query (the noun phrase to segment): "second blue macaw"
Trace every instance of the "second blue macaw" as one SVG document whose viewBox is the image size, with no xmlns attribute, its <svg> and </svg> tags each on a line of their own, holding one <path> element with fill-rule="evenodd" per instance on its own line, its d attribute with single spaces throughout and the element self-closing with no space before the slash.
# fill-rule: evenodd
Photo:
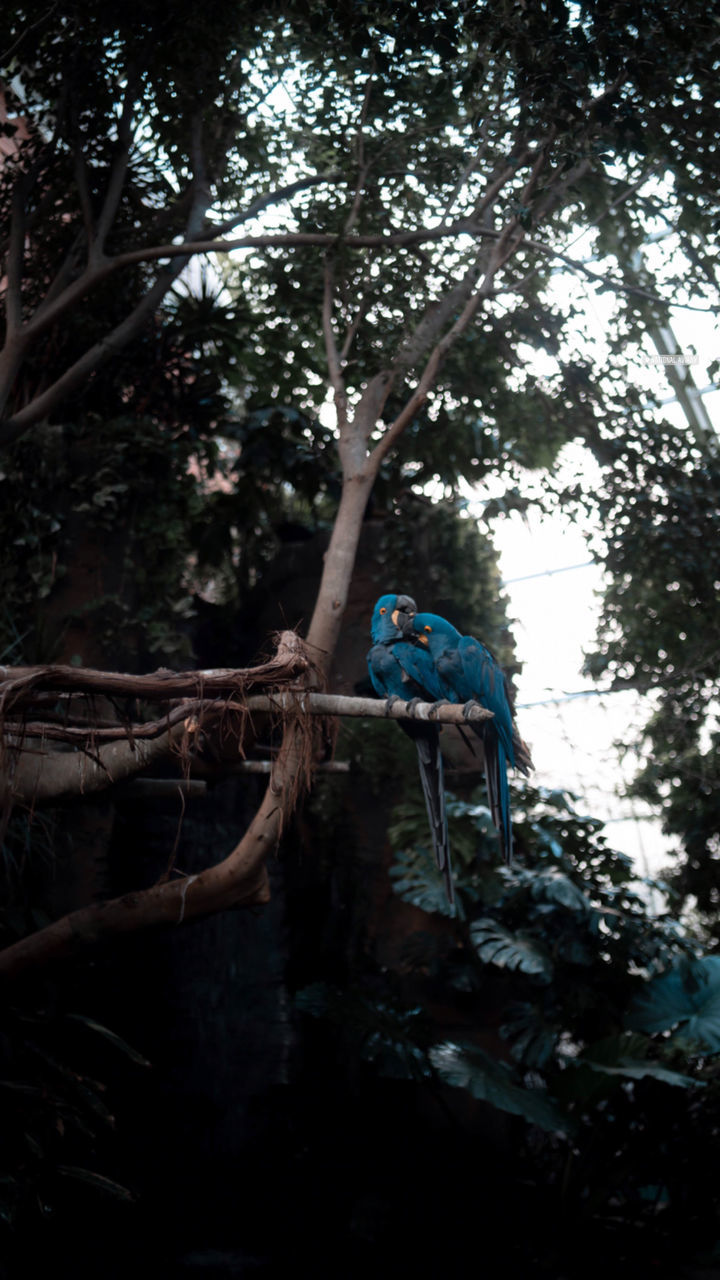
<svg viewBox="0 0 720 1280">
<path fill-rule="evenodd" d="M 416 603 L 408 596 L 387 594 L 378 599 L 373 612 L 371 626 L 373 645 L 368 654 L 368 671 L 375 691 L 382 697 L 390 698 L 434 700 L 435 696 L 425 678 L 434 685 L 437 680 L 431 655 L 405 636 L 403 628 L 409 631 L 410 621 L 416 614 Z M 439 741 L 440 735 L 437 725 L 426 722 L 399 721 L 400 726 L 415 742 L 421 779 L 436 861 L 443 878 L 449 903 L 454 905 L 454 895 L 445 799 L 443 764 Z"/>
<path fill-rule="evenodd" d="M 438 615 L 404 610 L 398 616 L 399 629 L 417 645 L 418 670 L 425 672 L 427 655 L 431 658 L 435 675 L 434 680 L 426 680 L 426 687 L 435 699 L 446 699 L 455 703 L 476 702 L 494 713 L 492 719 L 471 726 L 483 742 L 489 803 L 493 821 L 499 833 L 503 856 L 508 863 L 512 855 L 512 828 L 507 770 L 510 765 L 527 773 L 532 764 L 529 753 L 514 724 L 512 698 L 506 676 L 489 649 L 474 637 L 464 636 L 450 623 Z M 409 675 L 413 674 L 413 662 L 408 660 Z"/>
</svg>

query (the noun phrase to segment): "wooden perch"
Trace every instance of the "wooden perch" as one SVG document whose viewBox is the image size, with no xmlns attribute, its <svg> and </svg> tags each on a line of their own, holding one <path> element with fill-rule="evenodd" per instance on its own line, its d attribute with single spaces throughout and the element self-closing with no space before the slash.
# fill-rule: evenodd
<svg viewBox="0 0 720 1280">
<path fill-rule="evenodd" d="M 273 713 L 281 718 L 303 716 L 382 718 L 420 721 L 459 726 L 492 718 L 492 712 L 475 704 L 465 708 L 456 704 L 380 700 L 288 690 L 239 698 L 238 691 L 249 673 L 242 670 L 180 674 L 166 672 L 147 677 L 122 676 L 113 673 L 85 672 L 85 683 L 96 689 L 102 677 L 118 688 L 121 682 L 147 680 L 155 691 L 159 686 L 166 698 L 176 699 L 179 688 L 195 691 L 215 676 L 217 696 L 182 700 L 161 719 L 140 723 L 94 726 L 19 719 L 17 707 L 5 723 L 7 768 L 0 771 L 0 801 L 32 805 L 100 791 L 143 771 L 184 744 L 184 757 L 188 760 L 188 745 L 198 728 L 212 726 L 212 713 L 222 713 L 224 732 L 229 729 L 228 717 L 259 711 Z M 53 671 L 52 679 L 64 678 L 65 672 L 77 673 L 77 668 L 28 668 L 45 683 L 45 672 Z M 54 739 L 64 745 L 58 750 L 49 745 Z M 17 692 L 19 680 L 12 679 L 9 686 Z M 236 762 L 229 762 L 228 772 L 236 772 Z M 230 687 L 234 690 L 232 699 L 223 696 Z M 241 739 L 243 723 L 236 729 Z"/>
<path fill-rule="evenodd" d="M 461 726 L 469 722 L 478 722 L 493 718 L 493 712 L 476 704 L 463 706 L 449 703 L 430 703 L 416 700 L 409 711 L 410 703 L 399 699 L 391 703 L 386 700 L 313 693 L 304 694 L 282 693 L 267 695 L 254 695 L 247 699 L 247 710 L 287 710 L 294 706 L 299 706 L 301 710 L 310 714 L 329 716 L 431 721 L 436 723 Z"/>
</svg>

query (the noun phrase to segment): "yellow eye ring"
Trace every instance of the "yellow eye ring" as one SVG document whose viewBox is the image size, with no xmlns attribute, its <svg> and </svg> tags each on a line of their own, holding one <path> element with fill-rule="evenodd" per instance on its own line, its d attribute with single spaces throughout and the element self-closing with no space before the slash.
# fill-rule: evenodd
<svg viewBox="0 0 720 1280">
<path fill-rule="evenodd" d="M 387 611 L 386 607 L 381 607 L 379 612 L 381 613 L 379 614 L 385 614 Z"/>
<path fill-rule="evenodd" d="M 432 627 L 428 625 L 424 625 L 424 631 L 429 633 L 432 632 Z"/>
</svg>

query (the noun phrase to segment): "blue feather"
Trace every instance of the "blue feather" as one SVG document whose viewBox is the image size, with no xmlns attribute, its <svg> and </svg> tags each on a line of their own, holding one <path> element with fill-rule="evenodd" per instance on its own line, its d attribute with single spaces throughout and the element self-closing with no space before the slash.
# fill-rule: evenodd
<svg viewBox="0 0 720 1280">
<path fill-rule="evenodd" d="M 416 607 L 410 597 L 386 595 L 377 600 L 372 616 L 371 633 L 374 643 L 368 654 L 368 671 L 375 691 L 382 697 L 397 697 L 407 701 L 416 697 L 429 702 L 446 695 L 433 691 L 440 687 L 431 657 L 411 642 L 403 638 Z M 400 726 L 415 743 L 421 780 L 436 861 L 443 878 L 449 902 L 454 905 L 454 895 L 445 799 L 443 763 L 440 748 L 440 734 L 437 726 L 426 722 L 401 721 Z"/>
<path fill-rule="evenodd" d="M 498 830 L 504 858 L 509 862 L 512 855 L 512 827 L 507 769 L 516 764 L 525 771 L 531 763 L 529 753 L 514 727 L 511 695 L 505 674 L 488 648 L 474 637 L 463 636 L 446 620 L 438 615 L 422 613 L 413 616 L 412 627 L 416 642 L 431 659 L 436 669 L 438 684 L 444 691 L 444 696 L 454 703 L 476 702 L 493 713 L 493 719 L 471 727 L 483 741 L 489 803 L 495 826 Z"/>
</svg>

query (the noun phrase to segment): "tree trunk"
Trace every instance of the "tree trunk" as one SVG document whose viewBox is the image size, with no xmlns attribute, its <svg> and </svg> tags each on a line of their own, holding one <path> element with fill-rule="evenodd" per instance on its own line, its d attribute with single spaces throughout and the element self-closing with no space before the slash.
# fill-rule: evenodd
<svg viewBox="0 0 720 1280">
<path fill-rule="evenodd" d="M 354 566 L 364 516 L 375 475 L 370 472 L 357 474 L 346 478 L 328 549 L 325 554 L 323 572 L 308 634 L 307 641 L 323 672 L 327 675 L 340 632 Z"/>
</svg>

